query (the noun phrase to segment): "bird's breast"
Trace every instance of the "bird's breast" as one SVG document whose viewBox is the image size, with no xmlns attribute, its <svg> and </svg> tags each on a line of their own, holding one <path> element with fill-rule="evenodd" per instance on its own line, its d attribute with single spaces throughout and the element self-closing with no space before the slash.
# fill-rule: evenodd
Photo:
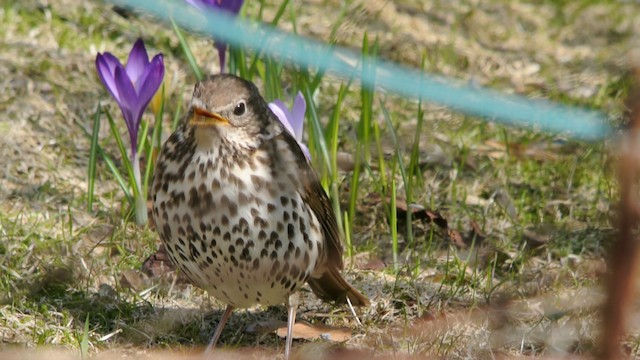
<svg viewBox="0 0 640 360">
<path fill-rule="evenodd" d="M 257 303 L 266 304 L 280 303 L 303 284 L 316 267 L 322 247 L 322 233 L 317 218 L 301 198 L 295 169 L 285 166 L 274 167 L 272 160 L 266 152 L 258 150 L 250 157 L 242 158 L 223 151 L 207 152 L 195 151 L 187 165 L 169 161 L 155 180 L 160 182 L 153 196 L 153 215 L 159 233 L 173 261 L 193 282 L 224 302 L 239 307 L 247 307 Z"/>
</svg>

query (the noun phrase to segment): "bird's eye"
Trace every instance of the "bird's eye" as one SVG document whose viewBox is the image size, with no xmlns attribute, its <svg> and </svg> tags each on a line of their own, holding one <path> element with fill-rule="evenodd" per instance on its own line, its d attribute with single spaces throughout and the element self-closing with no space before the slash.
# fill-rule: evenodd
<svg viewBox="0 0 640 360">
<path fill-rule="evenodd" d="M 246 111 L 246 106 L 244 101 L 240 101 L 235 107 L 233 111 L 234 115 L 239 116 L 244 115 Z"/>
</svg>

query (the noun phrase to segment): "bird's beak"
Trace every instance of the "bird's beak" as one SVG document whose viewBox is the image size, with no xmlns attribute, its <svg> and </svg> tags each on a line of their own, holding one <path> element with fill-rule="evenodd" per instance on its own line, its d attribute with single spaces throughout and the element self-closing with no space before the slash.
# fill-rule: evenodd
<svg viewBox="0 0 640 360">
<path fill-rule="evenodd" d="M 216 113 L 213 113 L 199 107 L 193 107 L 194 113 L 190 120 L 190 125 L 201 126 L 210 126 L 219 124 L 222 125 L 229 125 L 229 120 Z"/>
</svg>

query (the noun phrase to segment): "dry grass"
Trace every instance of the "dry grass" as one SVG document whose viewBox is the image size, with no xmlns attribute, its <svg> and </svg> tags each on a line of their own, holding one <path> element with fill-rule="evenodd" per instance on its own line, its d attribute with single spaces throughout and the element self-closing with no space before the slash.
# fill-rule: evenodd
<svg viewBox="0 0 640 360">
<path fill-rule="evenodd" d="M 337 357 L 348 356 L 477 358 L 585 355 L 595 349 L 599 326 L 597 311 L 603 297 L 597 285 L 607 266 L 602 259 L 612 233 L 613 204 L 617 194 L 606 144 L 585 144 L 526 129 L 507 129 L 429 105 L 421 149 L 422 178 L 416 203 L 442 212 L 453 228 L 466 232 L 473 220 L 487 237 L 475 247 L 459 249 L 447 243 L 438 228 L 415 222 L 415 243 L 401 243 L 402 268 L 396 273 L 390 265 L 390 236 L 383 205 L 373 199 L 372 179 L 364 178 L 355 227 L 357 251 L 346 277 L 371 298 L 372 306 L 359 312 L 360 327 L 346 309 L 318 302 L 309 292 L 303 292 L 299 320 L 353 329 L 353 337 L 344 343 L 296 341 L 299 356 Z M 78 356 L 83 338 L 88 340 L 89 353 L 99 358 L 120 357 L 197 356 L 196 350 L 206 343 L 220 314 L 220 304 L 197 289 L 179 282 L 143 279 L 131 284 L 143 260 L 158 248 L 154 231 L 123 222 L 124 199 L 103 165 L 98 171 L 97 204 L 89 211 L 84 207 L 89 144 L 80 127 L 91 128 L 92 114 L 100 100 L 111 105 L 112 113 L 120 115 L 96 79 L 94 62 L 96 51 L 112 51 L 123 57 L 137 36 L 142 35 L 151 51 L 162 51 L 175 87 L 168 113 L 189 93 L 194 80 L 169 27 L 142 16 L 120 17 L 109 5 L 71 0 L 27 1 L 0 6 L 0 167 L 0 348 L 3 359 L 52 358 L 50 354 L 34 354 L 15 350 L 51 347 L 64 359 Z M 623 59 L 632 42 L 640 6 L 632 2 L 542 1 L 524 3 L 499 0 L 481 2 L 308 0 L 293 3 L 300 33 L 328 41 L 331 26 L 337 23 L 336 39 L 342 44 L 359 47 L 364 33 L 379 37 L 382 56 L 418 67 L 425 50 L 428 70 L 504 90 L 602 109 L 615 125 L 623 123 L 623 100 L 630 82 L 624 76 Z M 261 333 L 259 324 L 286 316 L 282 308 L 255 308 L 233 315 L 221 341 L 249 358 L 269 357 L 282 352 L 283 343 L 273 332 Z M 385 94 L 376 94 L 391 110 L 401 138 L 413 139 L 416 103 Z M 360 102 L 356 90 L 345 99 L 343 150 L 350 152 Z M 216 56 L 209 41 L 194 36 L 189 40 L 200 63 L 213 72 Z M 322 84 L 318 105 L 321 115 L 330 113 L 338 83 L 329 79 Z M 116 158 L 117 151 L 106 127 L 101 130 L 101 144 Z M 638 332 L 626 338 L 628 354 L 640 355 Z M 248 2 L 247 14 L 256 15 L 258 2 Z M 350 175 L 345 172 L 342 185 L 346 199 Z M 274 0 L 264 13 L 267 19 L 275 14 Z"/>
</svg>

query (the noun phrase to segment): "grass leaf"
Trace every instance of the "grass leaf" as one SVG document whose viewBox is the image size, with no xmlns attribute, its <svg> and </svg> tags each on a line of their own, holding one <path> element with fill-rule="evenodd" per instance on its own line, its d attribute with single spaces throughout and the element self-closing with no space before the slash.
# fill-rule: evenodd
<svg viewBox="0 0 640 360">
<path fill-rule="evenodd" d="M 203 79 L 202 71 L 201 71 L 189 46 L 180 29 L 173 19 L 171 20 L 173 27 L 175 33 L 178 38 L 181 48 L 190 66 L 198 81 Z"/>
<path fill-rule="evenodd" d="M 95 181 L 97 164 L 96 160 L 99 143 L 99 135 L 101 111 L 101 106 L 99 102 L 95 112 L 93 126 L 91 137 L 89 153 L 88 176 L 87 205 L 87 211 L 91 212 L 93 208 L 94 194 Z"/>
<path fill-rule="evenodd" d="M 111 132 L 113 136 L 122 157 L 122 161 L 129 177 L 129 181 L 131 189 L 133 189 L 133 195 L 135 199 L 140 195 L 135 180 L 133 165 L 129 157 L 126 149 L 113 119 L 108 110 L 105 110 L 105 113 L 109 122 Z"/>
<path fill-rule="evenodd" d="M 89 314 L 87 314 L 86 317 L 83 330 L 83 335 L 80 344 L 80 349 L 81 359 L 85 360 L 89 358 L 88 354 L 89 338 Z"/>
</svg>

